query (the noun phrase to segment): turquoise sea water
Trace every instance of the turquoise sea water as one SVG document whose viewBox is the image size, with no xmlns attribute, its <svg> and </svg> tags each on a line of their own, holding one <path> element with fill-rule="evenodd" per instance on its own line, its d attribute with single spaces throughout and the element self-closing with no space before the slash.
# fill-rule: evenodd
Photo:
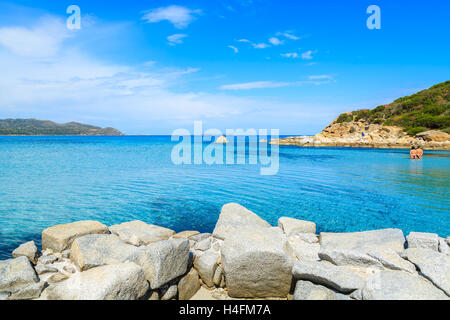
<svg viewBox="0 0 450 320">
<path fill-rule="evenodd" d="M 450 235 L 450 152 L 432 152 L 422 161 L 409 161 L 407 150 L 380 150 L 372 149 L 280 147 L 280 172 L 274 176 L 261 176 L 258 165 L 192 165 L 174 166 L 170 158 L 174 143 L 168 137 L 0 137 L 0 259 L 9 258 L 12 250 L 24 241 L 35 240 L 39 245 L 41 231 L 49 226 L 87 219 L 97 220 L 109 225 L 137 219 L 181 231 L 186 230 L 212 231 L 223 205 L 230 202 L 239 202 L 276 226 L 278 217 L 287 216 L 316 222 L 320 231 L 347 232 L 386 228 L 401 228 L 406 234 L 411 231 L 432 232 L 444 237 Z"/>
</svg>

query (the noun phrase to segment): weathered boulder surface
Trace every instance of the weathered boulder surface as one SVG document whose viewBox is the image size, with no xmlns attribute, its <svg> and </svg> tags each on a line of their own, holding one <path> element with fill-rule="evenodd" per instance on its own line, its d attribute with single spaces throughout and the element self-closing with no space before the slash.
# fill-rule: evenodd
<svg viewBox="0 0 450 320">
<path fill-rule="evenodd" d="M 121 240 L 125 242 L 135 246 L 139 246 L 148 245 L 152 243 L 164 240 L 167 240 L 174 235 L 175 235 L 175 231 L 169 229 L 154 225 L 150 225 L 144 222 L 140 221 L 134 221 L 128 222 L 122 224 L 109 227 L 112 233 L 117 235 Z"/>
<path fill-rule="evenodd" d="M 385 270 L 387 271 L 381 271 L 368 279 L 362 291 L 362 298 L 365 300 L 444 300 L 448 298 L 445 293 L 423 278 L 406 272 Z"/>
<path fill-rule="evenodd" d="M 351 298 L 346 298 L 341 294 L 337 293 L 330 289 L 326 287 L 319 285 L 313 284 L 312 282 L 299 280 L 296 284 L 295 292 L 294 293 L 293 300 L 340 300 L 349 299 Z"/>
<path fill-rule="evenodd" d="M 59 225 L 51 227 L 43 231 L 42 236 L 42 250 L 51 249 L 57 252 L 61 252 L 69 248 L 73 241 L 77 238 L 85 235 L 92 234 L 109 234 L 109 230 L 106 225 L 100 223 L 96 221 L 81 221 L 63 225 Z"/>
<path fill-rule="evenodd" d="M 243 227 L 256 228 L 267 228 L 271 227 L 269 223 L 262 219 L 257 215 L 244 207 L 238 204 L 234 203 L 226 204 L 222 209 L 220 216 L 213 233 L 217 238 L 225 240 L 229 236 L 233 236 L 236 234 L 236 230 Z"/>
<path fill-rule="evenodd" d="M 318 242 L 314 243 L 311 243 L 303 240 L 303 238 L 299 237 L 299 234 L 294 234 L 288 237 L 288 242 L 292 250 L 295 257 L 299 260 L 317 261 L 320 260 L 319 255 L 320 249 L 320 245 Z"/>
<path fill-rule="evenodd" d="M 29 285 L 10 295 L 7 299 L 8 300 L 30 300 L 39 298 L 42 292 L 48 284 L 45 282 L 38 282 Z"/>
<path fill-rule="evenodd" d="M 437 234 L 428 233 L 412 232 L 407 236 L 408 248 L 419 248 L 430 249 L 436 251 L 440 250 L 439 249 L 439 238 Z"/>
<path fill-rule="evenodd" d="M 430 280 L 436 286 L 445 292 L 450 297 L 450 256 L 437 252 L 431 249 L 414 248 L 410 248 L 406 250 L 406 255 L 409 261 L 413 263 L 419 268 L 422 275 Z"/>
<path fill-rule="evenodd" d="M 445 254 L 450 255 L 450 247 L 444 238 L 439 238 L 439 252 Z"/>
<path fill-rule="evenodd" d="M 44 292 L 45 298 L 49 300 L 136 300 L 142 297 L 147 293 L 149 286 L 142 269 L 134 263 L 121 263 L 123 264 L 108 265 L 95 268 L 79 273 L 64 281 L 56 284 L 50 285 Z"/>
<path fill-rule="evenodd" d="M 186 238 L 188 239 L 193 236 L 200 234 L 200 232 L 196 231 L 184 231 L 179 233 L 178 233 L 172 236 L 172 238 L 176 238 L 174 239 L 181 238 Z"/>
<path fill-rule="evenodd" d="M 146 278 L 150 283 L 151 289 L 158 289 L 172 280 L 186 273 L 188 268 L 189 256 L 189 240 L 185 239 L 171 239 L 169 240 L 157 242 L 143 248 L 143 249 L 134 261 L 143 268 Z"/>
<path fill-rule="evenodd" d="M 12 252 L 12 257 L 17 258 L 23 256 L 27 257 L 30 261 L 31 263 L 36 264 L 39 257 L 39 251 L 37 247 L 36 246 L 34 241 L 30 241 L 21 245 Z"/>
<path fill-rule="evenodd" d="M 193 268 L 191 268 L 191 269 L 188 274 L 187 274 L 182 278 L 178 284 L 178 290 L 179 300 L 188 300 L 194 296 L 200 289 L 200 280 L 198 272 Z"/>
<path fill-rule="evenodd" d="M 96 234 L 88 235 L 76 239 L 72 244 L 71 248 L 70 259 L 83 271 L 96 267 L 109 264 L 114 264 L 126 262 L 127 260 L 132 261 L 139 250 L 137 247 L 125 243 L 119 239 L 116 235 Z"/>
<path fill-rule="evenodd" d="M 221 249 L 222 253 L 222 263 L 229 295 L 236 298 L 249 297 L 286 297 L 290 290 L 292 279 L 292 268 L 294 259 L 287 243 L 287 238 L 279 228 L 239 228 L 232 237 L 226 237 Z"/>
<path fill-rule="evenodd" d="M 282 229 L 288 236 L 295 232 L 306 233 L 315 234 L 316 232 L 316 225 L 314 222 L 304 221 L 287 217 L 283 217 L 278 220 L 278 227 Z"/>
<path fill-rule="evenodd" d="M 319 257 L 323 260 L 331 262 L 336 265 L 340 266 L 353 265 L 351 266 L 371 267 L 381 269 L 387 268 L 394 270 L 403 270 L 412 273 L 416 271 L 415 266 L 401 257 L 398 253 L 388 248 L 383 249 L 373 248 L 342 249 L 330 249 L 322 248 L 319 253 Z"/>
<path fill-rule="evenodd" d="M 30 262 L 27 257 L 23 256 L 18 258 L 0 261 L 0 292 L 4 291 L 12 293 L 16 292 L 30 285 L 38 282 L 38 277 L 35 272 Z"/>
<path fill-rule="evenodd" d="M 367 248 L 365 249 L 372 248 L 391 249 L 399 253 L 404 250 L 405 238 L 402 231 L 398 229 L 385 229 L 381 230 L 367 231 L 362 232 L 346 233 L 320 233 L 320 241 L 321 247 L 325 250 L 342 249 L 346 250 L 350 249 Z"/>
<path fill-rule="evenodd" d="M 321 284 L 332 288 L 344 293 L 350 293 L 355 290 L 362 288 L 364 285 L 364 280 L 356 274 L 342 267 L 332 265 L 332 264 L 320 262 L 302 261 L 297 261 L 294 266 L 292 272 L 295 278 L 301 280 L 307 280 L 317 284 Z"/>
<path fill-rule="evenodd" d="M 198 272 L 203 282 L 209 287 L 214 287 L 214 277 L 216 269 L 218 265 L 218 262 L 220 258 L 220 253 L 214 250 L 210 250 L 195 256 L 194 262 L 194 267 Z"/>
</svg>

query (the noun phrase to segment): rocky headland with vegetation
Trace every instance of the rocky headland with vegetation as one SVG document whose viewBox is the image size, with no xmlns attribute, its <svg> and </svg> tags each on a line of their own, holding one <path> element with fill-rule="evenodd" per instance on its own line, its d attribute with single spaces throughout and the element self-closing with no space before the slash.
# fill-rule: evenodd
<svg viewBox="0 0 450 320">
<path fill-rule="evenodd" d="M 308 136 L 290 137 L 271 141 L 273 144 L 286 145 L 294 145 L 304 147 L 360 147 L 383 148 L 409 148 L 413 146 L 419 146 L 425 149 L 434 150 L 450 150 L 450 81 L 446 81 L 410 96 L 400 98 L 389 104 L 380 106 L 372 110 L 365 109 L 342 114 L 321 132 L 315 136 Z"/>
<path fill-rule="evenodd" d="M 406 238 L 401 230 L 389 229 L 350 233 L 317 233 L 316 223 L 284 217 L 279 219 L 278 226 L 274 227 L 254 213 L 234 202 L 224 206 L 212 234 L 187 231 L 176 233 L 172 230 L 140 221 L 135 221 L 109 227 L 97 221 L 83 221 L 50 227 L 42 232 L 42 250 L 38 249 L 33 241 L 23 244 L 13 251 L 11 260 L 0 261 L 0 300 L 218 300 L 243 299 L 325 300 L 450 300 L 450 236 L 445 239 L 435 234 L 411 232 Z"/>
</svg>

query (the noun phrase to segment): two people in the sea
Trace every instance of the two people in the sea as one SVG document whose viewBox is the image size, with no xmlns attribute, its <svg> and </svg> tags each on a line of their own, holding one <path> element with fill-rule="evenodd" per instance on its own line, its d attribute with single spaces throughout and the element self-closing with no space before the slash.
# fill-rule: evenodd
<svg viewBox="0 0 450 320">
<path fill-rule="evenodd" d="M 419 146 L 412 146 L 411 149 L 410 154 L 410 158 L 413 160 L 421 160 L 423 156 L 424 153 L 421 147 Z"/>
</svg>

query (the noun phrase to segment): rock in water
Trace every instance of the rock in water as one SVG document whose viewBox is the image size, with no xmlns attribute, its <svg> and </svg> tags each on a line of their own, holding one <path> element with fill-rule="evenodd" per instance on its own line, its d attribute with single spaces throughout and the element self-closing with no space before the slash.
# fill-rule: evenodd
<svg viewBox="0 0 450 320">
<path fill-rule="evenodd" d="M 344 293 L 350 293 L 364 286 L 364 280 L 356 274 L 342 267 L 335 266 L 324 262 L 300 261 L 295 263 L 292 271 L 295 278 L 301 280 L 307 280 L 317 284 L 321 284 L 335 289 Z"/>
<path fill-rule="evenodd" d="M 186 273 L 188 268 L 189 256 L 189 240 L 185 239 L 169 239 L 171 240 L 162 241 L 149 245 L 142 250 L 136 260 L 137 263 L 143 268 L 146 278 L 150 283 L 152 290 L 157 289 L 168 283 L 172 280 Z"/>
<path fill-rule="evenodd" d="M 410 248 L 406 250 L 406 255 L 409 261 L 415 264 L 420 270 L 423 276 L 427 278 L 434 283 L 437 287 L 441 289 L 450 297 L 450 256 L 440 253 L 430 249 L 414 248 Z"/>
<path fill-rule="evenodd" d="M 368 279 L 362 291 L 362 296 L 364 300 L 444 300 L 448 299 L 445 293 L 423 278 L 409 273 L 398 271 L 381 271 Z"/>
<path fill-rule="evenodd" d="M 34 241 L 30 241 L 21 245 L 16 249 L 12 252 L 12 257 L 17 258 L 23 256 L 27 257 L 30 261 L 31 263 L 36 264 L 39 257 L 39 252 L 37 247 L 36 246 Z"/>
<path fill-rule="evenodd" d="M 127 244 L 122 241 L 115 235 L 97 234 L 92 234 L 81 237 L 75 240 L 72 245 L 70 257 L 73 262 L 83 271 L 96 267 L 108 264 L 114 264 L 126 262 L 128 260 L 133 261 L 139 250 L 137 247 Z"/>
<path fill-rule="evenodd" d="M 145 278 L 143 270 L 139 266 L 134 263 L 125 263 L 99 267 L 77 274 L 65 281 L 49 286 L 44 292 L 48 300 L 136 300 L 144 296 L 149 289 L 149 285 Z"/>
<path fill-rule="evenodd" d="M 314 222 L 304 221 L 296 219 L 285 217 L 283 217 L 279 219 L 278 224 L 279 228 L 281 228 L 288 236 L 294 233 L 306 233 L 315 234 L 316 232 L 316 225 Z"/>
<path fill-rule="evenodd" d="M 167 240 L 174 235 L 175 235 L 175 231 L 169 229 L 154 225 L 150 225 L 144 222 L 140 221 L 133 221 L 131 222 L 127 222 L 119 225 L 115 225 L 110 227 L 111 232 L 115 234 L 123 241 L 130 244 L 135 246 L 139 246 L 148 245 L 152 243 L 164 240 Z"/>
<path fill-rule="evenodd" d="M 292 253 L 288 251 L 288 246 L 286 237 L 279 228 L 240 228 L 231 236 L 226 238 L 222 247 L 222 263 L 229 295 L 236 298 L 255 297 L 259 298 L 272 297 L 286 297 L 290 290 L 292 279 L 292 268 L 294 260 Z"/>
<path fill-rule="evenodd" d="M 398 253 L 402 252 L 404 250 L 405 238 L 402 231 L 398 229 L 385 229 L 383 230 L 348 233 L 320 233 L 320 240 L 321 248 L 325 250 L 341 249 L 346 250 L 364 248 L 372 248 L 391 249 Z"/>
<path fill-rule="evenodd" d="M 63 225 L 59 225 L 51 227 L 43 231 L 42 236 L 42 250 L 51 249 L 57 252 L 61 252 L 69 248 L 73 241 L 77 238 L 85 235 L 92 234 L 109 234 L 109 229 L 104 225 L 99 222 L 95 221 L 81 221 Z"/>
<path fill-rule="evenodd" d="M 200 285 L 198 272 L 193 268 L 191 268 L 190 272 L 181 279 L 178 285 L 178 288 L 179 300 L 188 300 L 194 296 L 200 289 Z"/>
<path fill-rule="evenodd" d="M 236 230 L 243 227 L 254 228 L 271 228 L 270 224 L 251 211 L 240 205 L 235 203 L 226 204 L 222 209 L 220 216 L 213 233 L 217 238 L 221 239 L 225 239 L 229 235 L 234 235 Z"/>
<path fill-rule="evenodd" d="M 439 238 L 437 234 L 427 233 L 412 232 L 407 236 L 408 248 L 418 248 L 429 249 L 433 250 L 437 252 L 439 249 Z"/>
<path fill-rule="evenodd" d="M 0 292 L 4 291 L 7 292 L 13 293 L 30 285 L 38 282 L 38 278 L 30 262 L 27 257 L 22 256 L 18 258 L 0 261 Z"/>
</svg>

